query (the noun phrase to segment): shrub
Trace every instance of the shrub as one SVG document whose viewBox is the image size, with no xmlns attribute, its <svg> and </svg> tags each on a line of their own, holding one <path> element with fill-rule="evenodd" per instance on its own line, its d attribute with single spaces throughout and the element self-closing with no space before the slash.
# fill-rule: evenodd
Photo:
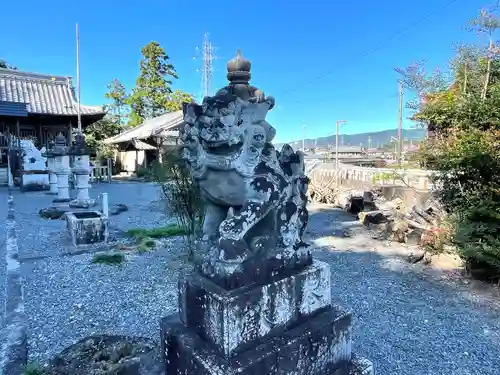
<svg viewBox="0 0 500 375">
<path fill-rule="evenodd" d="M 147 180 L 150 180 L 154 178 L 153 169 L 150 165 L 150 167 L 146 167 L 140 166 L 137 168 L 136 175 L 139 178 L 143 178 Z"/>
<path fill-rule="evenodd" d="M 121 264 L 125 261 L 125 257 L 123 254 L 117 253 L 112 253 L 108 254 L 104 253 L 99 253 L 101 254 L 96 254 L 93 256 L 92 263 L 96 264 L 117 265 Z"/>
<path fill-rule="evenodd" d="M 21 375 L 45 375 L 45 372 L 38 364 L 34 363 L 28 363 L 23 367 L 23 371 Z"/>
<path fill-rule="evenodd" d="M 167 226 L 149 229 L 137 228 L 131 229 L 127 231 L 128 235 L 137 239 L 152 238 L 156 238 L 177 236 L 186 234 L 186 229 L 175 224 L 172 224 Z"/>
<path fill-rule="evenodd" d="M 199 187 L 196 181 L 192 178 L 190 170 L 181 156 L 181 149 L 179 148 L 164 154 L 162 162 L 154 165 L 152 169 L 153 179 L 162 187 L 162 194 L 169 215 L 174 217 L 184 232 L 184 236 L 187 242 L 189 259 L 193 259 L 194 240 L 200 235 L 205 215 L 205 206 L 201 196 Z"/>
<path fill-rule="evenodd" d="M 498 280 L 500 273 L 500 176 L 498 172 L 500 168 L 500 147 L 498 134 L 494 131 L 489 132 L 469 130 L 457 133 L 434 144 L 433 161 L 441 172 L 435 177 L 441 187 L 439 191 L 439 197 L 445 208 L 452 214 L 455 226 L 454 235 L 454 242 L 460 255 L 464 260 L 469 270 L 481 269 L 484 277 L 490 280 Z"/>
</svg>

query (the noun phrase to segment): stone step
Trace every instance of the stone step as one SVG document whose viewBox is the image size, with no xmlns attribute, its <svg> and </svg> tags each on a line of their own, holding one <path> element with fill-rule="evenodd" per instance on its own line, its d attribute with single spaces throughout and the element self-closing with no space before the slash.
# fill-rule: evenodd
<svg viewBox="0 0 500 375">
<path fill-rule="evenodd" d="M 302 323 L 322 310 L 331 308 L 331 277 L 329 264 L 314 259 L 312 264 L 296 274 L 277 280 L 265 285 L 244 287 L 230 290 L 225 290 L 209 279 L 195 273 L 179 280 L 179 307 L 180 320 L 184 325 L 216 348 L 223 356 L 230 357 L 255 345 L 257 341 L 265 339 L 284 330 Z"/>
<path fill-rule="evenodd" d="M 165 317 L 161 322 L 161 333 L 162 353 L 165 353 L 165 362 L 168 375 L 179 375 L 183 374 L 196 375 L 253 375 L 257 374 L 280 375 L 373 375 L 372 364 L 365 360 L 353 359 L 351 351 L 351 315 L 334 308 L 329 308 L 304 322 L 295 328 L 283 331 L 254 347 L 244 352 L 229 358 L 224 357 L 214 346 L 183 325 L 176 316 Z"/>
</svg>

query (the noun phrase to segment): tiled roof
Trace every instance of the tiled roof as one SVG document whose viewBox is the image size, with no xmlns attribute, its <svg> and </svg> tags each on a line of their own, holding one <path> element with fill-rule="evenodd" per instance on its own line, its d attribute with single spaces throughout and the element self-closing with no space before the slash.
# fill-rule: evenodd
<svg viewBox="0 0 500 375">
<path fill-rule="evenodd" d="M 140 125 L 115 136 L 104 140 L 103 144 L 115 144 L 127 142 L 133 139 L 146 139 L 156 135 L 160 136 L 162 131 L 167 131 L 178 127 L 184 122 L 182 111 L 177 111 L 164 114 L 154 118 L 146 120 Z"/>
<path fill-rule="evenodd" d="M 131 142 L 134 147 L 138 150 L 155 150 L 157 149 L 153 146 L 147 143 L 137 139 L 132 139 Z"/>
<path fill-rule="evenodd" d="M 77 115 L 77 103 L 71 81 L 70 77 L 53 76 L 35 73 L 30 73 L 7 69 L 0 69 L 0 102 L 21 103 L 25 103 L 29 114 L 66 115 L 72 116 Z M 99 106 L 89 106 L 81 105 L 80 113 L 83 115 L 104 114 L 103 108 Z"/>
</svg>

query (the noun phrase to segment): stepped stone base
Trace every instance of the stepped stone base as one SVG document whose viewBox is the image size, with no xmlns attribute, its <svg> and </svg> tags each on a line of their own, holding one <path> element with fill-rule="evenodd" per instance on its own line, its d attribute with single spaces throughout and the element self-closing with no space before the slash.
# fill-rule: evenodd
<svg viewBox="0 0 500 375">
<path fill-rule="evenodd" d="M 225 290 L 212 281 L 198 274 L 189 275 L 179 281 L 179 313 L 181 321 L 186 327 L 219 349 L 222 355 L 228 357 L 256 345 L 258 341 L 305 321 L 313 314 L 319 311 L 331 307 L 330 267 L 325 263 L 315 260 L 311 266 L 307 267 L 295 275 L 283 278 L 262 286 L 257 285 L 229 290 Z"/>
<path fill-rule="evenodd" d="M 350 315 L 336 309 L 330 308 L 295 328 L 282 332 L 257 346 L 229 359 L 220 355 L 214 346 L 203 340 L 182 324 L 175 315 L 165 318 L 161 321 L 161 340 L 165 357 L 168 375 L 253 375 L 257 374 L 276 375 L 373 375 L 373 367 L 369 361 L 356 358 L 351 355 L 351 342 Z"/>
<path fill-rule="evenodd" d="M 330 269 L 328 264 L 315 260 L 312 264 L 295 273 L 264 285 L 252 285 L 229 290 L 221 287 L 218 282 L 196 273 L 179 280 L 179 315 L 166 317 L 161 322 L 161 341 L 168 375 L 363 375 L 373 375 L 371 362 L 353 357 L 351 350 L 352 317 L 350 313 L 331 303 Z"/>
</svg>

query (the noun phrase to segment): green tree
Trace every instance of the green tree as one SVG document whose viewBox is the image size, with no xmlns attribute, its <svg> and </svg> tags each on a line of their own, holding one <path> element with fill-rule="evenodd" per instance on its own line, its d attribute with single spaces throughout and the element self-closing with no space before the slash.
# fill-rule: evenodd
<svg viewBox="0 0 500 375">
<path fill-rule="evenodd" d="M 415 99 L 407 101 L 406 106 L 415 112 L 419 110 L 423 102 L 430 96 L 440 92 L 447 87 L 448 83 L 440 70 L 438 69 L 431 73 L 427 73 L 425 67 L 425 61 L 421 60 L 410 64 L 404 68 L 395 68 L 395 70 L 399 75 L 399 79 L 403 84 L 405 88 L 412 92 L 415 97 Z"/>
<path fill-rule="evenodd" d="M 470 21 L 471 27 L 470 29 L 480 35 L 486 36 L 488 43 L 485 53 L 486 67 L 480 96 L 483 101 L 486 99 L 491 76 L 492 62 L 499 54 L 499 49 L 494 40 L 495 34 L 500 28 L 500 19 L 493 12 L 486 10 L 481 10 L 478 16 Z"/>
<path fill-rule="evenodd" d="M 172 112 L 182 110 L 182 104 L 185 103 L 189 103 L 194 101 L 194 98 L 192 94 L 187 93 L 180 90 L 176 90 L 170 94 L 168 102 L 166 104 L 166 112 Z"/>
<path fill-rule="evenodd" d="M 494 34 L 500 27 L 500 19 L 491 12 L 481 11 L 479 15 L 471 21 L 472 29 L 487 37 L 487 43 L 471 45 L 460 45 L 456 47 L 456 56 L 452 59 L 451 72 L 452 81 L 448 86 L 426 93 L 424 102 L 420 102 L 413 119 L 428 125 L 432 124 L 436 132 L 436 138 L 425 140 L 421 155 L 426 165 L 440 172 L 436 176 L 436 182 L 440 187 L 438 194 L 440 201 L 450 214 L 454 225 L 454 241 L 460 254 L 465 261 L 467 269 L 483 278 L 500 280 L 500 206 L 500 176 L 497 172 L 500 167 L 500 56 L 494 40 Z"/>
<path fill-rule="evenodd" d="M 130 114 L 130 107 L 128 103 L 128 95 L 125 87 L 119 80 L 115 78 L 107 86 L 108 91 L 105 93 L 105 98 L 111 101 L 105 106 L 107 113 L 107 115 L 113 117 L 118 124 L 122 126 L 126 125 L 128 121 Z"/>
<path fill-rule="evenodd" d="M 8 62 L 4 59 L 0 58 L 0 68 L 16 70 L 18 70 L 18 68 L 7 63 Z"/>
<path fill-rule="evenodd" d="M 461 93 L 465 95 L 472 90 L 477 92 L 480 85 L 480 78 L 477 73 L 479 72 L 478 65 L 482 51 L 477 45 L 471 44 L 457 44 L 455 47 L 455 55 L 451 60 L 451 66 L 455 83 L 459 86 Z M 470 86 L 472 89 L 468 90 Z"/>
<path fill-rule="evenodd" d="M 133 91 L 128 101 L 131 106 L 131 116 L 130 121 L 132 125 L 136 125 L 146 119 L 156 117 L 165 113 L 169 110 L 169 105 L 172 92 L 172 79 L 178 78 L 175 68 L 170 62 L 170 58 L 158 42 L 151 42 L 145 46 L 141 50 L 143 58 L 140 63 L 140 74 L 136 82 L 136 86 Z"/>
<path fill-rule="evenodd" d="M 105 94 L 105 98 L 112 102 L 104 106 L 106 113 L 104 118 L 86 127 L 85 132 L 86 142 L 88 146 L 96 151 L 98 160 L 107 157 L 112 157 L 115 147 L 112 145 L 106 145 L 102 143 L 103 140 L 119 134 L 126 122 L 126 117 L 128 114 L 128 106 L 126 103 L 127 97 L 125 88 L 118 79 L 114 79 L 107 86 L 108 91 Z"/>
<path fill-rule="evenodd" d="M 122 127 L 113 116 L 106 115 L 104 118 L 92 124 L 85 129 L 85 136 L 87 145 L 95 151 L 99 160 L 103 158 L 112 157 L 115 147 L 112 145 L 106 145 L 101 142 L 104 140 L 119 134 Z"/>
</svg>

